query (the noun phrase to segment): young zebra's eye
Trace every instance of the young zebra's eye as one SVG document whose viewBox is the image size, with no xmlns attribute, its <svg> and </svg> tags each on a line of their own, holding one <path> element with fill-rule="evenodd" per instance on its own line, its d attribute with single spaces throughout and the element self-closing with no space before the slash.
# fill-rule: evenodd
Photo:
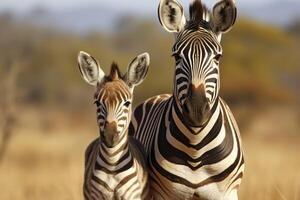
<svg viewBox="0 0 300 200">
<path fill-rule="evenodd" d="M 181 59 L 180 54 L 175 52 L 175 53 L 172 54 L 172 57 L 174 57 L 176 61 L 177 61 Z"/>
<path fill-rule="evenodd" d="M 131 104 L 131 103 L 132 102 L 128 101 L 124 103 L 124 106 L 128 108 Z"/>
<path fill-rule="evenodd" d="M 222 54 L 217 54 L 219 55 L 216 55 L 214 59 L 218 62 L 219 62 L 222 57 Z"/>
<path fill-rule="evenodd" d="M 100 106 L 100 102 L 97 100 L 95 100 L 93 104 L 95 104 L 98 108 Z"/>
</svg>

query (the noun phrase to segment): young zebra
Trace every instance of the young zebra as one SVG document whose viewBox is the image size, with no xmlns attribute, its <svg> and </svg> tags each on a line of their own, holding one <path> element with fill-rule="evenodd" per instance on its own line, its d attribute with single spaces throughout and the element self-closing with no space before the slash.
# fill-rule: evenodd
<svg viewBox="0 0 300 200">
<path fill-rule="evenodd" d="M 220 85 L 219 66 L 222 53 L 221 40 L 221 35 L 230 30 L 236 19 L 236 8 L 233 0 L 221 0 L 214 6 L 212 14 L 203 6 L 200 0 L 195 0 L 190 7 L 190 19 L 186 20 L 183 12 L 183 8 L 177 0 L 161 0 L 158 12 L 160 21 L 164 29 L 175 34 L 175 43 L 172 52 L 176 62 L 175 70 L 173 95 L 161 95 L 148 100 L 135 109 L 130 129 L 130 133 L 143 144 L 148 156 L 148 165 L 150 172 L 151 189 L 156 199 L 182 199 L 229 200 L 238 200 L 237 191 L 243 177 L 244 161 L 239 130 L 234 118 L 228 106 L 219 96 Z"/>
<path fill-rule="evenodd" d="M 82 76 L 87 83 L 96 87 L 96 91 L 94 97 L 95 104 L 97 105 L 97 115 L 100 137 L 93 141 L 87 148 L 85 155 L 84 196 L 85 200 L 97 200 L 102 199 L 106 200 L 117 199 L 146 199 L 148 194 L 148 175 L 142 146 L 133 138 L 128 135 L 128 128 L 131 118 L 131 107 L 134 87 L 140 84 L 145 78 L 147 73 L 150 60 L 148 53 L 141 54 L 134 59 L 129 65 L 127 73 L 122 77 L 118 67 L 115 63 L 112 64 L 110 74 L 106 76 L 95 59 L 85 52 L 80 52 L 78 58 L 79 68 Z"/>
</svg>

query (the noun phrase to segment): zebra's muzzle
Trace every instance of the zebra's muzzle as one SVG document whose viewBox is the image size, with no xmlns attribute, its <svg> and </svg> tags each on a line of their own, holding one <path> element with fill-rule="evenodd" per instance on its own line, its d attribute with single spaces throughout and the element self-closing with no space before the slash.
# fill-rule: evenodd
<svg viewBox="0 0 300 200">
<path fill-rule="evenodd" d="M 209 105 L 209 101 L 206 97 L 204 85 L 201 85 L 197 87 L 191 84 L 189 89 L 188 96 L 183 106 L 183 115 L 185 120 L 189 126 L 196 127 L 201 127 L 205 125 L 209 119 L 211 115 L 210 107 Z"/>
<path fill-rule="evenodd" d="M 104 138 L 104 142 L 107 147 L 111 148 L 117 145 L 118 144 L 119 136 L 117 129 L 117 123 L 115 122 L 105 122 L 104 132 L 103 136 Z"/>
</svg>

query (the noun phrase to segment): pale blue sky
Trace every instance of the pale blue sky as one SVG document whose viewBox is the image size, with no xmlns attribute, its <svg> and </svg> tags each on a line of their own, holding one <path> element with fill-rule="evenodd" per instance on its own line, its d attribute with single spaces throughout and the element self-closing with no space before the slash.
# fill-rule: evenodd
<svg viewBox="0 0 300 200">
<path fill-rule="evenodd" d="M 5 9 L 14 10 L 29 10 L 35 7 L 40 6 L 55 9 L 59 9 L 77 7 L 84 5 L 90 4 L 108 6 L 118 6 L 118 9 L 134 9 L 138 8 L 151 9 L 156 7 L 159 1 L 160 0 L 1 0 L 0 7 L 1 10 L 7 10 Z M 277 0 L 251 0 L 251 2 L 248 0 L 237 0 L 236 2 L 239 4 L 262 4 L 274 1 L 279 1 Z M 205 3 L 211 6 L 217 0 L 206 0 Z M 181 0 L 185 6 L 191 1 L 188 0 Z M 296 0 L 289 0 L 288 1 L 298 1 Z M 287 0 L 281 0 L 283 2 Z"/>
<path fill-rule="evenodd" d="M 118 17 L 129 15 L 137 15 L 137 17 L 148 17 L 157 20 L 157 7 L 160 0 L 0 0 L 0 12 L 5 10 L 12 11 L 22 17 L 26 15 L 36 8 L 44 8 L 55 12 L 48 12 L 49 15 L 43 16 L 47 19 L 40 19 L 43 24 L 58 24 L 62 27 L 74 27 L 82 22 L 82 24 L 90 23 L 89 27 L 99 27 L 104 26 L 103 23 L 109 24 Z M 248 17 L 255 20 L 276 25 L 286 25 L 298 18 L 300 18 L 300 0 L 235 0 L 239 11 L 239 16 Z M 210 8 L 220 0 L 201 0 Z M 192 0 L 178 0 L 184 5 L 186 14 L 188 11 L 187 7 Z M 96 20 L 104 17 L 108 20 Z M 39 18 L 38 18 L 31 19 L 38 22 Z M 85 27 L 80 29 L 86 29 L 86 25 Z"/>
</svg>

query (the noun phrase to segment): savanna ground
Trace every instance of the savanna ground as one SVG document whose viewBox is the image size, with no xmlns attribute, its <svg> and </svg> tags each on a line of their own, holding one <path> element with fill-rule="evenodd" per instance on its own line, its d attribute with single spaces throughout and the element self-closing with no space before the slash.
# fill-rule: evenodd
<svg viewBox="0 0 300 200">
<path fill-rule="evenodd" d="M 38 200 L 42 199 L 47 200 L 53 199 L 72 200 L 82 199 L 83 163 L 83 157 L 85 148 L 92 139 L 97 136 L 97 130 L 94 118 L 94 113 L 89 113 L 85 119 L 81 114 L 75 113 L 68 115 L 51 111 L 47 111 L 43 115 L 35 109 L 19 109 L 21 118 L 15 130 L 15 134 L 11 142 L 7 153 L 0 168 L 0 186 L 1 190 L 0 195 L 0 200 Z M 250 124 L 243 126 L 243 141 L 246 159 L 246 173 L 240 191 L 240 200 L 300 200 L 300 159 L 299 155 L 300 149 L 300 135 L 294 131 L 298 129 L 298 114 L 291 109 L 284 109 L 278 110 L 271 108 L 261 113 L 256 115 Z"/>
</svg>

